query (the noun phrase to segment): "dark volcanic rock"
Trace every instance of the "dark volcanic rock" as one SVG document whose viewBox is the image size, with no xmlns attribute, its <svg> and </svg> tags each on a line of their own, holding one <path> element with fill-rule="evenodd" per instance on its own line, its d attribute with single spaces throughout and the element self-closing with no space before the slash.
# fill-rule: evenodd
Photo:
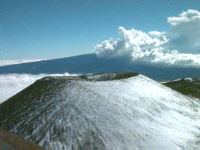
<svg viewBox="0 0 200 150">
<path fill-rule="evenodd" d="M 191 78 L 189 79 L 182 79 L 174 81 L 171 81 L 164 83 L 163 84 L 183 94 L 189 96 L 197 98 L 200 98 L 200 78 Z"/>
</svg>

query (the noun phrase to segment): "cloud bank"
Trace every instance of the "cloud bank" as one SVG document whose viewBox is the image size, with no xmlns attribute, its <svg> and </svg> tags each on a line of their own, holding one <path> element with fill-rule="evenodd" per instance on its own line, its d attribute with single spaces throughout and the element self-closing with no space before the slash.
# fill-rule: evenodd
<svg viewBox="0 0 200 150">
<path fill-rule="evenodd" d="M 112 38 L 104 41 L 100 44 L 96 45 L 95 50 L 98 57 L 108 58 L 127 57 L 131 59 L 135 63 L 139 63 L 155 65 L 163 66 L 190 67 L 200 67 L 200 13 L 196 10 L 188 10 L 187 12 L 183 12 L 177 17 L 169 17 L 167 22 L 171 24 L 171 31 L 165 32 L 151 31 L 147 33 L 135 29 L 127 30 L 123 27 L 118 27 L 118 33 L 124 36 L 122 39 L 117 39 L 115 42 Z"/>
<path fill-rule="evenodd" d="M 27 87 L 35 82 L 35 81 L 40 79 L 46 76 L 76 76 L 76 74 L 70 74 L 66 73 L 64 74 L 41 74 L 37 75 L 25 74 L 14 74 L 0 75 L 0 104 L 12 96 L 16 94 Z"/>
<path fill-rule="evenodd" d="M 4 66 L 8 65 L 19 64 L 31 62 L 43 61 L 39 59 L 33 59 L 31 60 L 0 60 L 0 66 Z"/>
</svg>

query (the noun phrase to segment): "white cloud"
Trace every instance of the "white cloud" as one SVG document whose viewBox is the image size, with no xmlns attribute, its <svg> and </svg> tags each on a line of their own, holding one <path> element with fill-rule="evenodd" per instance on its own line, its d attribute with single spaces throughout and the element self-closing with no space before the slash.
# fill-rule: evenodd
<svg viewBox="0 0 200 150">
<path fill-rule="evenodd" d="M 19 64 L 31 62 L 42 61 L 39 59 L 32 59 L 30 60 L 0 60 L 0 66 L 4 66 L 8 65 Z"/>
<path fill-rule="evenodd" d="M 134 29 L 128 30 L 122 27 L 119 27 L 118 32 L 123 35 L 123 39 L 117 39 L 115 42 L 113 39 L 107 40 L 99 44 L 95 47 L 97 56 L 102 57 L 110 58 L 117 57 L 130 57 L 134 63 L 146 63 L 154 65 L 174 66 L 175 65 L 181 67 L 200 67 L 200 54 L 198 54 L 200 51 L 200 12 L 193 10 L 189 10 L 186 12 L 184 12 L 177 17 L 169 17 L 168 22 L 172 25 L 172 29 L 168 32 L 149 31 L 146 35 L 146 33 Z"/>
<path fill-rule="evenodd" d="M 169 49 L 175 49 L 181 52 L 186 53 L 191 53 L 196 54 L 200 53 L 200 12 L 199 12 L 196 10 L 189 10 L 186 12 L 181 13 L 178 17 L 170 17 L 169 16 L 168 21 L 172 26 L 171 30 L 166 34 L 167 36 L 171 37 L 171 39 L 167 45 Z"/>
<path fill-rule="evenodd" d="M 76 74 L 70 74 L 67 73 L 63 74 L 41 74 L 37 75 L 25 74 L 14 74 L 0 75 L 0 103 L 1 103 L 6 100 L 12 96 L 16 94 L 36 81 L 37 80 L 42 78 L 46 76 L 76 76 Z"/>
<path fill-rule="evenodd" d="M 158 37 L 162 37 L 165 33 L 165 32 L 151 31 L 147 33 L 151 36 Z"/>
<path fill-rule="evenodd" d="M 170 24 L 175 26 L 183 23 L 196 22 L 198 21 L 199 23 L 200 19 L 200 12 L 196 11 L 198 10 L 192 10 L 190 9 L 186 12 L 184 12 L 179 15 L 179 17 L 170 17 L 169 16 L 168 21 Z"/>
<path fill-rule="evenodd" d="M 133 29 L 131 30 L 126 30 L 122 27 L 119 27 L 118 32 L 124 36 L 124 38 L 122 39 L 118 39 L 117 41 L 113 41 L 113 39 L 107 40 L 100 44 L 95 47 L 97 55 L 100 57 L 114 57 L 129 56 L 133 54 L 134 52 L 138 54 L 139 53 L 145 52 L 152 48 L 157 47 L 161 44 L 167 41 L 165 37 L 159 38 L 161 39 L 156 38 L 152 38 L 144 32 Z"/>
<path fill-rule="evenodd" d="M 45 76 L 46 75 L 35 75 L 21 74 L 23 75 L 17 74 L 9 74 L 7 75 L 0 75 L 0 95 L 1 95 L 0 99 L 0 103 L 1 103 L 7 99 L 14 95 L 28 86 L 37 80 Z"/>
</svg>

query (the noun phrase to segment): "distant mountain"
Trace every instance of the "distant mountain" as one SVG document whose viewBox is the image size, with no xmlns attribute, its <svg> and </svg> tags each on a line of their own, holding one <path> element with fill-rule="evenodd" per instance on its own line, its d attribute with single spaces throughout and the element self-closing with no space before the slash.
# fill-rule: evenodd
<svg viewBox="0 0 200 150">
<path fill-rule="evenodd" d="M 95 149 L 99 147 L 126 148 L 136 147 L 143 148 L 171 149 L 175 149 L 189 145 L 194 146 L 199 144 L 200 122 L 199 110 L 200 106 L 198 101 L 183 95 L 149 78 L 139 74 L 133 73 L 111 73 L 107 74 L 99 74 L 87 76 L 87 75 L 72 77 L 46 77 L 39 80 L 21 92 L 4 102 L 0 106 L 0 127 L 4 129 L 15 133 L 46 148 L 47 149 L 51 147 L 55 149 L 59 148 L 72 149 L 76 148 Z"/>
<path fill-rule="evenodd" d="M 185 95 L 192 97 L 199 98 L 200 100 L 200 78 L 190 78 L 188 79 L 183 79 L 172 81 L 167 82 L 163 83 L 165 85 Z"/>
<path fill-rule="evenodd" d="M 58 59 L 46 60 L 41 61 L 37 62 L 33 62 L 15 65 L 4 66 L 0 67 L 0 74 L 18 73 L 35 74 L 46 73 L 44 74 L 64 73 L 69 72 L 67 73 L 84 74 L 109 73 L 112 72 L 138 72 L 158 81 L 165 81 L 177 79 L 182 78 L 188 78 L 188 77 L 192 78 L 199 77 L 200 75 L 200 69 L 192 68 L 186 68 L 168 67 L 168 68 L 160 66 L 160 67 L 153 66 L 149 65 L 149 66 L 141 64 L 135 64 L 131 62 L 129 58 L 114 58 L 110 59 L 102 58 L 97 57 L 96 54 L 87 54 L 85 55 L 81 55 L 77 56 Z"/>
</svg>

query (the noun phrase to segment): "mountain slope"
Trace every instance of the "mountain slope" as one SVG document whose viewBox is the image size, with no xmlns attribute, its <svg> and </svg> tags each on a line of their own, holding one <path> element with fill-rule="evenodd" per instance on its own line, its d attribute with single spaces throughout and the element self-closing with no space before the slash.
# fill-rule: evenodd
<svg viewBox="0 0 200 150">
<path fill-rule="evenodd" d="M 36 82 L 21 92 L 11 98 L 0 105 L 0 127 L 18 134 L 47 148 L 49 146 L 71 148 L 74 146 L 85 147 L 91 145 L 99 147 L 100 146 L 116 148 L 118 146 L 143 146 L 150 147 L 154 146 L 163 147 L 167 147 L 173 149 L 179 146 L 194 145 L 199 143 L 200 127 L 199 103 L 192 99 L 181 94 L 145 76 L 132 73 L 113 73 L 109 74 L 100 74 L 88 76 L 68 77 L 46 77 Z"/>
<path fill-rule="evenodd" d="M 0 74 L 8 74 L 12 73 L 23 74 L 21 73 L 30 74 L 37 74 L 44 73 L 46 74 L 65 73 L 67 72 L 71 74 L 73 73 L 78 74 L 94 74 L 99 73 L 120 72 L 137 72 L 141 74 L 143 74 L 153 79 L 160 81 L 162 80 L 167 81 L 181 78 L 194 77 L 199 77 L 200 75 L 200 69 L 194 68 L 183 68 L 173 67 L 153 66 L 149 65 L 149 66 L 141 64 L 136 64 L 131 61 L 130 58 L 113 58 L 109 59 L 101 58 L 97 57 L 96 54 L 88 54 L 84 55 L 81 55 L 77 56 L 58 59 L 46 60 L 41 61 L 37 62 L 27 63 L 15 65 L 5 66 L 0 67 Z"/>
</svg>

